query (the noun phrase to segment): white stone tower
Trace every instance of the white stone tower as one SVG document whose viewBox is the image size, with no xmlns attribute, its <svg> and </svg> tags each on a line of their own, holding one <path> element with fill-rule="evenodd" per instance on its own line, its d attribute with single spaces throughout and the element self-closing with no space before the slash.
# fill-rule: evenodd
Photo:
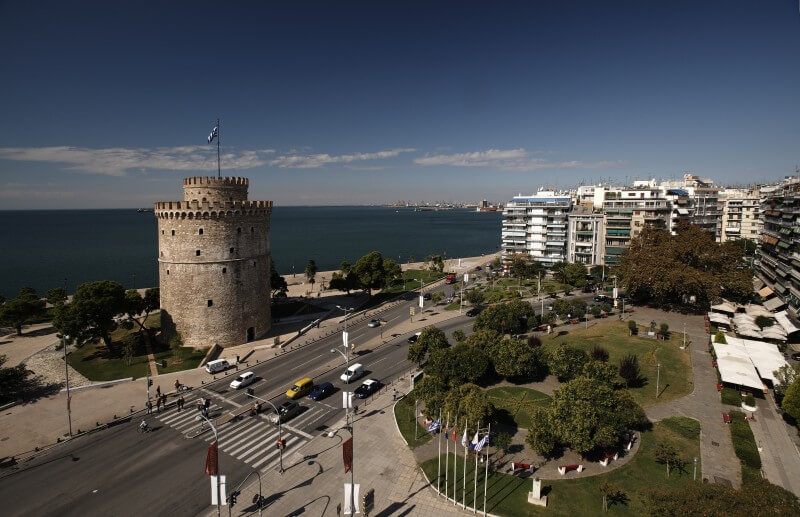
<svg viewBox="0 0 800 517">
<path fill-rule="evenodd" d="M 269 331 L 271 322 L 270 299 L 270 268 L 269 225 L 272 201 L 248 201 L 248 179 L 240 177 L 190 177 L 183 180 L 184 201 L 156 202 L 154 211 L 158 221 L 159 255 L 159 276 L 162 332 L 168 337 L 178 331 L 185 346 L 204 347 L 218 344 L 223 347 L 236 345 L 262 337 Z"/>
</svg>

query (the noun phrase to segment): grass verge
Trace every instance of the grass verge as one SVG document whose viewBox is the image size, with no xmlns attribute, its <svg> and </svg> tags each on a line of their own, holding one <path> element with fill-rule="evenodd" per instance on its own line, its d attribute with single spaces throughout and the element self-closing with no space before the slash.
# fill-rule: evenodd
<svg viewBox="0 0 800 517">
<path fill-rule="evenodd" d="M 639 496 L 649 488 L 655 486 L 679 489 L 693 482 L 692 457 L 699 457 L 699 423 L 692 419 L 677 417 L 664 420 L 654 425 L 653 430 L 642 433 L 640 449 L 634 458 L 627 464 L 607 474 L 569 480 L 543 480 L 543 491 L 549 496 L 547 509 L 530 505 L 527 501 L 527 494 L 531 488 L 531 479 L 490 472 L 487 488 L 487 512 L 503 516 L 561 515 L 567 516 L 584 515 L 600 515 L 602 511 L 602 495 L 598 487 L 605 482 L 611 482 L 626 495 L 622 500 L 610 503 L 608 515 L 636 516 L 648 514 Z M 682 468 L 673 468 L 668 479 L 665 466 L 655 461 L 655 451 L 658 443 L 669 443 L 679 450 L 684 463 Z M 449 494 L 452 498 L 453 482 L 455 478 L 457 499 L 461 501 L 464 484 L 463 455 L 453 468 L 452 454 L 448 463 Z M 474 480 L 474 460 L 467 460 L 466 485 L 466 500 L 468 505 L 472 504 Z M 422 467 L 435 487 L 438 458 L 434 458 L 423 463 Z M 478 476 L 477 503 L 479 512 L 483 510 L 484 473 L 481 469 Z M 445 460 L 442 456 L 442 474 L 444 474 Z M 439 482 L 443 491 L 444 475 Z M 593 464 L 590 468 L 603 468 Z"/>
<path fill-rule="evenodd" d="M 722 403 L 739 407 L 742 399 L 738 391 L 732 388 L 724 387 L 721 393 L 721 399 Z"/>
<path fill-rule="evenodd" d="M 599 346 L 609 351 L 609 363 L 617 365 L 623 356 L 631 353 L 637 355 L 644 382 L 640 386 L 631 388 L 630 391 L 636 401 L 644 408 L 676 399 L 692 392 L 692 372 L 690 359 L 687 351 L 680 350 L 677 342 L 662 341 L 639 336 L 630 336 L 626 322 L 614 321 L 604 321 L 588 328 L 577 328 L 562 332 L 540 336 L 547 350 L 562 343 L 588 351 L 594 346 Z M 654 387 L 660 362 L 660 392 L 657 400 Z"/>
<path fill-rule="evenodd" d="M 748 423 L 745 419 L 744 413 L 737 411 L 730 411 L 731 419 L 730 430 L 735 452 L 741 463 L 742 471 L 742 480 L 744 484 L 757 479 L 761 479 L 761 461 L 759 451 L 751 429 Z"/>
<path fill-rule="evenodd" d="M 395 418 L 399 429 L 404 438 L 412 449 L 426 443 L 431 439 L 431 436 L 424 427 L 418 424 L 415 418 L 414 411 L 414 403 L 413 399 L 406 397 L 399 401 L 394 407 Z M 418 438 L 414 438 L 416 428 Z"/>
</svg>

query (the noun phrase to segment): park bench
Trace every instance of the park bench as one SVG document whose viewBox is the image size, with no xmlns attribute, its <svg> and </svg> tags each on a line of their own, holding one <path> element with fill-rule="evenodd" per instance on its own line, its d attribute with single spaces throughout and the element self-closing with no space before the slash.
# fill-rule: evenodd
<svg viewBox="0 0 800 517">
<path fill-rule="evenodd" d="M 729 424 L 730 424 L 732 420 L 731 417 L 730 413 L 723 413 L 723 419 L 724 423 Z"/>
<path fill-rule="evenodd" d="M 582 464 L 574 464 L 570 465 L 563 465 L 558 467 L 558 470 L 559 474 L 564 475 L 568 472 L 574 470 L 578 472 L 583 472 L 584 468 Z"/>
<path fill-rule="evenodd" d="M 577 324 L 581 321 L 578 319 L 570 319 L 569 322 L 571 324 Z"/>
<path fill-rule="evenodd" d="M 515 474 L 519 474 L 527 472 L 533 473 L 536 467 L 530 464 L 515 462 L 511 462 L 508 472 Z"/>
<path fill-rule="evenodd" d="M 616 461 L 619 457 L 618 453 L 608 453 L 599 462 L 602 466 L 606 467 L 608 464 L 612 459 Z"/>
</svg>

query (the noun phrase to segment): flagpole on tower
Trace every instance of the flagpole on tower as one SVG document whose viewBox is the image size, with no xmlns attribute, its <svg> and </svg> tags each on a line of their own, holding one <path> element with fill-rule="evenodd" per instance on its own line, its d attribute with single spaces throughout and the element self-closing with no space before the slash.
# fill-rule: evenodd
<svg viewBox="0 0 800 517">
<path fill-rule="evenodd" d="M 216 126 L 217 130 L 217 147 L 218 169 L 218 177 L 221 177 L 220 156 L 220 140 L 219 131 L 220 123 L 218 118 L 217 120 Z"/>
</svg>

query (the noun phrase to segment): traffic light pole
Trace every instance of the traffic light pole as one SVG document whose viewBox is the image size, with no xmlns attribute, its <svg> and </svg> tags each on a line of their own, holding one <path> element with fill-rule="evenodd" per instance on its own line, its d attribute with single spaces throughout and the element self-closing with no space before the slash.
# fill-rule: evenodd
<svg viewBox="0 0 800 517">
<path fill-rule="evenodd" d="M 284 470 L 282 460 L 282 455 L 283 445 L 282 434 L 281 417 L 276 406 L 271 402 L 265 399 L 256 396 L 248 391 L 247 395 L 252 398 L 268 404 L 272 407 L 276 414 L 278 423 L 278 428 L 279 436 L 278 440 L 279 444 L 279 473 L 283 474 Z"/>
<path fill-rule="evenodd" d="M 240 493 L 240 489 L 249 478 L 251 475 L 256 474 L 258 477 L 259 488 L 258 499 L 258 506 L 259 516 L 263 515 L 262 514 L 263 499 L 262 492 L 262 484 L 260 472 L 256 470 L 254 470 L 247 475 L 241 483 L 232 491 L 230 495 L 229 505 L 229 517 L 233 516 L 232 515 L 232 507 L 236 502 L 236 498 Z"/>
<path fill-rule="evenodd" d="M 216 479 L 217 505 L 217 516 L 220 517 L 221 513 L 221 507 L 222 503 L 221 496 L 221 490 L 220 486 L 221 482 L 220 477 L 221 477 L 219 465 L 219 455 L 217 452 L 216 457 L 217 468 Z M 206 416 L 201 413 L 197 418 L 205 420 L 211 428 L 214 434 L 214 440 L 216 444 L 217 448 L 219 448 L 218 434 L 216 428 Z"/>
</svg>

